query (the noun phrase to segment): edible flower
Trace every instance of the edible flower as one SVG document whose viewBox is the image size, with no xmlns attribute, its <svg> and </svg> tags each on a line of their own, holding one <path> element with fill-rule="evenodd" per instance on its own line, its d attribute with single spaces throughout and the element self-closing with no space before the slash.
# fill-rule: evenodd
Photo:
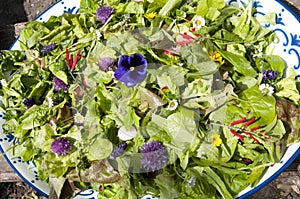
<svg viewBox="0 0 300 199">
<path fill-rule="evenodd" d="M 83 117 L 80 113 L 76 113 L 74 116 L 74 122 L 77 124 L 83 124 L 85 117 L 84 119 L 84 115 Z"/>
<path fill-rule="evenodd" d="M 126 142 L 122 142 L 122 143 L 118 145 L 115 147 L 114 148 L 110 155 L 110 158 L 111 156 L 114 160 L 115 159 L 123 154 L 127 146 L 127 143 Z"/>
<path fill-rule="evenodd" d="M 221 140 L 220 135 L 216 134 L 212 134 L 211 139 L 212 137 L 212 145 L 216 147 L 220 146 L 222 143 L 222 138 Z"/>
<path fill-rule="evenodd" d="M 54 103 L 52 98 L 48 96 L 47 99 L 48 106 L 49 108 L 53 107 Z"/>
<path fill-rule="evenodd" d="M 166 149 L 161 143 L 154 140 L 154 141 L 149 142 L 144 144 L 142 148 L 141 149 L 142 156 L 141 161 L 141 163 L 146 172 L 153 172 L 158 170 L 165 166 L 168 160 L 168 154 Z"/>
<path fill-rule="evenodd" d="M 272 96 L 274 92 L 274 87 L 273 87 L 268 84 L 262 84 L 259 86 L 259 90 L 261 90 L 264 95 L 267 95 Z"/>
<path fill-rule="evenodd" d="M 52 81 L 54 84 L 54 90 L 57 91 L 64 90 L 68 90 L 69 86 L 66 84 L 60 79 L 56 77 L 54 77 Z"/>
<path fill-rule="evenodd" d="M 269 69 L 265 70 L 262 72 L 263 76 L 263 80 L 267 81 L 270 80 L 275 80 L 277 78 L 278 74 L 278 72 L 273 70 L 267 70 Z"/>
<path fill-rule="evenodd" d="M 134 87 L 137 83 L 143 81 L 146 76 L 146 72 L 147 66 L 148 64 L 146 59 L 140 54 L 137 53 L 130 56 L 124 55 L 121 56 L 118 62 L 118 66 L 114 74 L 115 78 L 124 83 L 128 87 Z"/>
<path fill-rule="evenodd" d="M 26 98 L 23 102 L 24 105 L 28 108 L 34 105 L 35 103 L 35 99 L 33 98 Z"/>
<path fill-rule="evenodd" d="M 104 7 L 99 7 L 96 11 L 96 16 L 97 20 L 103 23 L 104 24 L 112 14 L 114 11 L 114 9 L 112 7 L 108 6 L 102 6 Z"/>
<path fill-rule="evenodd" d="M 199 16 L 196 16 L 192 19 L 193 27 L 195 30 L 199 30 L 202 26 L 205 26 L 205 19 L 203 17 Z"/>
<path fill-rule="evenodd" d="M 144 14 L 144 17 L 148 19 L 152 19 L 156 17 L 157 13 L 155 12 L 152 12 Z"/>
<path fill-rule="evenodd" d="M 54 140 L 51 145 L 51 151 L 59 155 L 66 155 L 72 148 L 72 146 L 70 140 L 66 138 L 59 138 L 55 140 Z"/>
<path fill-rule="evenodd" d="M 187 180 L 186 186 L 187 188 L 191 188 L 195 186 L 196 182 L 196 178 L 193 174 L 190 179 Z"/>
<path fill-rule="evenodd" d="M 221 55 L 219 54 L 221 53 L 215 52 L 211 52 L 209 56 L 210 56 L 210 58 L 217 62 L 220 62 L 218 63 L 223 64 L 224 62 L 224 61 Z"/>
<path fill-rule="evenodd" d="M 50 123 L 51 126 L 53 130 L 56 130 L 57 129 L 56 120 L 55 118 L 51 118 L 49 123 Z"/>
<path fill-rule="evenodd" d="M 172 111 L 177 109 L 178 105 L 178 101 L 176 100 L 171 100 L 168 105 L 167 110 L 168 110 Z"/>
<path fill-rule="evenodd" d="M 57 45 L 55 44 L 57 43 L 52 43 L 46 46 L 42 49 L 41 50 L 40 52 L 43 53 L 47 53 L 55 49 Z"/>
</svg>

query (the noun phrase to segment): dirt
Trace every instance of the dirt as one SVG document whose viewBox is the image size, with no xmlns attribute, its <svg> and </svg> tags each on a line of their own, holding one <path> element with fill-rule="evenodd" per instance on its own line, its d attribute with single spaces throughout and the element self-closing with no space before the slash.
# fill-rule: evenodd
<svg viewBox="0 0 300 199">
<path fill-rule="evenodd" d="M 14 40 L 17 35 L 14 30 L 20 30 L 19 26 L 28 21 L 32 21 L 34 19 L 51 5 L 59 0 L 48 0 L 44 1 L 40 0 L 0 0 L 0 50 L 4 49 L 8 49 Z"/>
<path fill-rule="evenodd" d="M 49 0 L 45 1 L 39 0 L 0 0 L 0 49 L 8 49 L 11 44 L 19 32 L 18 32 L 25 23 L 34 19 L 43 11 L 58 0 Z M 300 198 L 300 158 L 298 158 L 288 169 L 264 188 L 253 195 L 248 199 L 289 199 Z M 24 182 L 12 182 L 6 183 L 0 182 L 0 199 L 16 199 L 20 198 L 29 199 L 42 199 L 45 198 L 41 196 Z M 300 6 L 299 0 L 288 0 L 294 3 L 294 6 Z M 292 8 L 298 12 L 295 7 Z"/>
</svg>

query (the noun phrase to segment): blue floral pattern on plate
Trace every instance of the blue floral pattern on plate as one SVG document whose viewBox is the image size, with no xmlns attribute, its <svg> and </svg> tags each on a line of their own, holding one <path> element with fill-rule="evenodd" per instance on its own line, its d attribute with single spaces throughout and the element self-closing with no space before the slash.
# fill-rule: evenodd
<svg viewBox="0 0 300 199">
<path fill-rule="evenodd" d="M 252 3 L 257 9 L 256 16 L 262 15 L 263 16 L 271 12 L 275 12 L 277 16 L 276 23 L 275 25 L 265 24 L 265 26 L 273 30 L 279 38 L 279 42 L 273 46 L 275 46 L 273 53 L 282 56 L 286 61 L 289 67 L 293 67 L 300 76 L 300 36 L 299 32 L 300 28 L 300 18 L 295 14 L 283 3 L 279 0 L 257 0 Z M 40 181 L 37 174 L 37 170 L 33 162 L 23 162 L 20 157 L 16 157 L 9 153 L 5 153 L 4 157 L 11 166 L 22 179 L 41 194 L 47 197 L 49 192 L 49 188 L 47 183 Z M 259 183 L 255 188 L 247 188 L 236 197 L 240 198 L 246 198 L 263 187 L 275 178 L 286 168 L 291 164 L 300 153 L 300 143 L 295 144 L 290 146 L 281 161 L 270 168 L 268 170 Z M 76 14 L 79 10 L 80 0 L 61 0 L 56 3 L 45 11 L 34 20 L 43 22 L 48 20 L 53 15 L 59 15 L 65 13 L 71 13 Z M 12 135 L 4 135 L 0 127 L 0 149 L 3 152 L 7 150 L 12 145 L 17 144 L 16 141 Z M 86 190 L 78 195 L 75 199 L 98 199 L 98 192 L 91 190 Z M 238 6 L 238 0 L 229 0 L 227 3 L 234 6 Z M 10 49 L 20 49 L 17 39 Z M 0 113 L 0 126 L 4 123 L 3 114 Z M 141 199 L 154 199 L 154 197 L 147 195 Z M 243 2 L 245 4 L 249 1 L 245 0 Z"/>
</svg>

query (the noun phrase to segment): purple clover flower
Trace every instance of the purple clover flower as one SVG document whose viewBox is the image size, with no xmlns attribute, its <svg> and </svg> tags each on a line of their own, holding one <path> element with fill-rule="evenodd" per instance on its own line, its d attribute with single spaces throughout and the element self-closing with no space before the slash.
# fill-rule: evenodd
<svg viewBox="0 0 300 199">
<path fill-rule="evenodd" d="M 111 156 L 114 160 L 115 159 L 123 154 L 127 146 L 127 143 L 126 142 L 122 142 L 122 143 L 115 147 L 114 148 L 111 154 L 110 153 L 110 158 Z"/>
<path fill-rule="evenodd" d="M 168 155 L 167 151 L 163 145 L 161 143 L 154 140 L 154 141 L 149 142 L 144 144 L 144 145 L 141 150 L 142 155 L 141 162 L 142 165 L 144 169 L 148 172 L 153 172 L 158 170 L 165 166 L 168 160 Z"/>
<path fill-rule="evenodd" d="M 54 43 L 52 43 L 48 45 L 43 48 L 40 52 L 43 53 L 47 53 L 51 51 L 56 48 L 56 44 Z"/>
<path fill-rule="evenodd" d="M 96 10 L 96 14 L 97 20 L 103 23 L 105 23 L 112 14 L 114 11 L 114 9 L 112 7 L 108 6 L 102 6 L 104 7 L 100 7 Z"/>
<path fill-rule="evenodd" d="M 23 103 L 26 107 L 30 107 L 34 105 L 35 103 L 35 99 L 33 98 L 26 98 L 23 102 Z"/>
<path fill-rule="evenodd" d="M 59 138 L 55 140 L 54 140 L 51 145 L 51 148 L 52 152 L 53 152 L 59 155 L 66 155 L 72 148 L 72 146 L 70 140 L 66 138 Z"/>
<path fill-rule="evenodd" d="M 99 62 L 98 65 L 100 70 L 101 69 L 103 71 L 105 71 L 112 70 L 114 65 L 114 61 L 113 59 L 109 57 L 104 57 L 106 58 L 102 58 Z"/>
<path fill-rule="evenodd" d="M 277 78 L 278 74 L 278 72 L 273 70 L 267 70 L 269 69 L 265 70 L 262 72 L 263 76 L 263 80 L 267 80 L 265 81 L 271 80 L 275 80 Z"/>
<path fill-rule="evenodd" d="M 59 91 L 63 89 L 64 90 L 68 90 L 69 86 L 65 84 L 62 80 L 56 77 L 54 77 L 53 80 L 54 85 L 54 89 L 57 91 Z"/>
<path fill-rule="evenodd" d="M 143 80 L 146 76 L 146 72 L 147 66 L 148 64 L 146 59 L 140 54 L 137 53 L 130 56 L 124 55 L 123 55 L 119 58 L 118 65 L 114 75 L 119 81 L 124 82 L 127 87 L 133 87 L 139 82 Z"/>
</svg>

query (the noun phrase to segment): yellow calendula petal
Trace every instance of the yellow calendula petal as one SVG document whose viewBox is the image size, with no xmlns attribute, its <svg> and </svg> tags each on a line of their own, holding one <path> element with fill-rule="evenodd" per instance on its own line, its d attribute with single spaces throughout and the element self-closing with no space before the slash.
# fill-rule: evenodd
<svg viewBox="0 0 300 199">
<path fill-rule="evenodd" d="M 152 12 L 144 14 L 144 17 L 148 19 L 154 19 L 152 18 L 156 17 L 157 13 L 155 12 Z"/>
<path fill-rule="evenodd" d="M 221 63 L 219 64 L 223 64 L 224 61 L 223 60 L 222 55 L 221 57 L 220 53 L 216 52 L 212 52 L 211 54 L 210 52 L 210 58 L 211 58 L 215 61 Z"/>
<path fill-rule="evenodd" d="M 216 134 L 213 134 L 212 137 L 212 145 L 216 147 L 220 146 L 222 143 L 222 138 L 221 140 L 220 135 Z"/>
</svg>

